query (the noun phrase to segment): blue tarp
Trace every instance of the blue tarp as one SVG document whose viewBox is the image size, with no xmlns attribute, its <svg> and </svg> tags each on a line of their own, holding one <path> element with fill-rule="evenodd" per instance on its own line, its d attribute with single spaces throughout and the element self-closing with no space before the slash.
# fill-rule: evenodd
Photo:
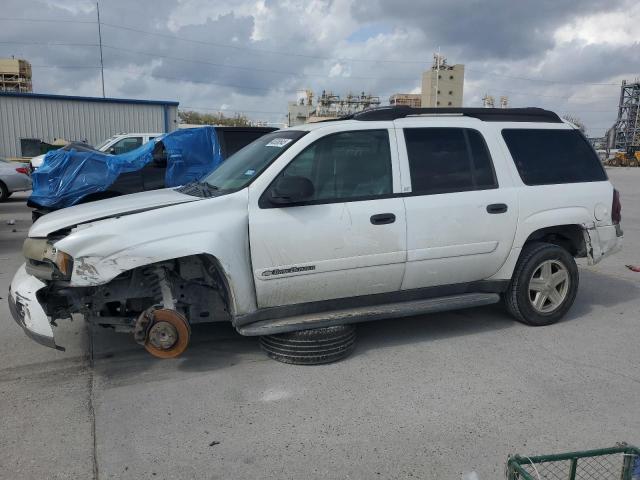
<svg viewBox="0 0 640 480">
<path fill-rule="evenodd" d="M 64 208 L 75 204 L 88 195 L 105 191 L 114 183 L 120 174 L 137 171 L 153 160 L 153 153 L 157 143 L 162 143 L 166 152 L 167 166 L 165 174 L 165 187 L 171 187 L 181 185 L 200 178 L 214 169 L 223 161 L 221 149 L 214 127 L 207 126 L 197 128 L 183 129 L 161 136 L 134 150 L 120 155 L 112 155 L 97 151 L 82 151 L 73 147 L 47 152 L 43 164 L 32 174 L 33 188 L 29 201 L 46 208 Z"/>
</svg>

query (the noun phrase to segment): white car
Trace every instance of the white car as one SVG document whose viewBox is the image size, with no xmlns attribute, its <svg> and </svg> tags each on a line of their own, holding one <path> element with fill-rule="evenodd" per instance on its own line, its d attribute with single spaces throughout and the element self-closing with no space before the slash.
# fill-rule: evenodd
<svg viewBox="0 0 640 480">
<path fill-rule="evenodd" d="M 0 157 L 0 202 L 2 202 L 9 198 L 14 192 L 25 191 L 31 190 L 32 186 L 31 178 L 29 177 L 28 172 L 27 165 L 22 163 L 14 163 Z"/>
<path fill-rule="evenodd" d="M 575 300 L 579 277 L 574 257 L 585 257 L 592 265 L 621 247 L 620 201 L 595 152 L 580 132 L 551 112 L 539 109 L 413 109 L 400 107 L 369 110 L 342 120 L 309 124 L 269 133 L 238 152 L 206 178 L 183 187 L 146 192 L 76 206 L 46 215 L 32 226 L 23 248 L 27 260 L 13 278 L 9 298 L 12 314 L 28 335 L 45 345 L 56 347 L 53 330 L 57 322 L 79 312 L 91 323 L 129 333 L 151 353 L 159 357 L 175 357 L 187 348 L 193 323 L 229 321 L 241 335 L 261 336 L 262 347 L 274 358 L 291 363 L 317 363 L 337 360 L 350 352 L 355 341 L 352 323 L 504 302 L 508 311 L 518 320 L 531 325 L 547 325 L 562 319 Z"/>
<path fill-rule="evenodd" d="M 128 152 L 137 148 L 151 140 L 161 135 L 161 133 L 122 133 L 111 136 L 96 146 L 96 150 L 113 154 L 120 154 Z M 45 154 L 44 154 L 31 158 L 29 165 L 32 172 L 41 166 L 44 160 Z"/>
</svg>

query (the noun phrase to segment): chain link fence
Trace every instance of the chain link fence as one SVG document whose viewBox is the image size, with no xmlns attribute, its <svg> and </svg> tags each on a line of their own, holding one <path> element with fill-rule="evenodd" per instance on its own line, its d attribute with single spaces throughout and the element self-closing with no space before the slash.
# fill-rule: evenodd
<svg viewBox="0 0 640 480">
<path fill-rule="evenodd" d="M 624 445 L 613 448 L 531 457 L 517 455 L 510 457 L 507 463 L 507 480 L 640 480 L 640 450 L 635 447 Z"/>
</svg>

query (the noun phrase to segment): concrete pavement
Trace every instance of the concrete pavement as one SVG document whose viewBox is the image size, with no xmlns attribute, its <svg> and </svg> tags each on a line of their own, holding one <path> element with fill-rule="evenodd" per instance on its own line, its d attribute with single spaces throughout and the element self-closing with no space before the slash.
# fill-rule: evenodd
<svg viewBox="0 0 640 480">
<path fill-rule="evenodd" d="M 22 197 L 0 205 L 0 413 L 0 479 L 45 478 L 155 479 L 204 478 L 217 479 L 286 478 L 335 479 L 394 478 L 459 479 L 464 472 L 476 471 L 482 480 L 502 478 L 508 453 L 537 454 L 610 446 L 619 441 L 640 444 L 640 415 L 636 412 L 640 393 L 640 350 L 638 340 L 640 275 L 626 270 L 624 263 L 640 263 L 640 169 L 609 169 L 610 178 L 622 192 L 625 250 L 595 267 L 581 267 L 581 285 L 575 305 L 565 321 L 551 327 L 533 328 L 515 323 L 498 306 L 359 325 L 356 353 L 343 362 L 325 366 L 303 367 L 279 364 L 263 356 L 255 339 L 243 337 L 224 324 L 194 328 L 194 342 L 182 358 L 162 362 L 149 356 L 128 337 L 105 330 L 89 333 L 82 322 L 61 325 L 66 353 L 50 350 L 27 339 L 9 317 L 5 299 L 9 281 L 21 261 L 19 250 L 30 220 Z M 14 228 L 5 224 L 9 218 L 19 220 Z"/>
</svg>

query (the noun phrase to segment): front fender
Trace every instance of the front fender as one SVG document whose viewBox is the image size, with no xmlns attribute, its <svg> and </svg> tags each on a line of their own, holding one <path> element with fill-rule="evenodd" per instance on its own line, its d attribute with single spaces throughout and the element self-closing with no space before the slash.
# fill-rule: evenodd
<svg viewBox="0 0 640 480">
<path fill-rule="evenodd" d="M 105 284 L 124 272 L 143 266 L 183 257 L 206 254 L 216 259 L 228 284 L 234 314 L 245 314 L 256 310 L 255 293 L 250 263 L 246 190 L 231 195 L 167 207 L 97 222 L 77 230 L 54 245 L 71 256 L 74 260 L 70 286 L 75 287 L 97 286 Z"/>
</svg>

